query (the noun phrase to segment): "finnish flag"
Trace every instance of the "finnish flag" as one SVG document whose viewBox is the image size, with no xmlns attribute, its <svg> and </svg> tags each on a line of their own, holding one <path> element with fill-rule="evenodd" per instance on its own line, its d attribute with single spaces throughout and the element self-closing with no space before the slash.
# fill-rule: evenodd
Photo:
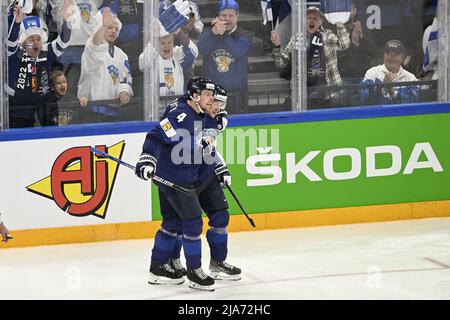
<svg viewBox="0 0 450 320">
<path fill-rule="evenodd" d="M 332 24 L 341 23 L 345 23 L 349 20 L 351 12 L 351 0 L 321 0 L 321 3 L 325 18 Z"/>
<path fill-rule="evenodd" d="M 280 36 L 281 46 L 284 47 L 288 44 L 291 38 L 291 28 L 292 24 L 291 13 L 292 12 L 291 5 L 291 0 L 281 0 L 279 13 L 275 29 Z"/>
<path fill-rule="evenodd" d="M 271 0 L 261 0 L 261 5 L 263 17 L 264 20 L 263 23 L 265 26 L 269 21 L 271 22 L 273 21 L 273 17 L 272 6 Z"/>
</svg>

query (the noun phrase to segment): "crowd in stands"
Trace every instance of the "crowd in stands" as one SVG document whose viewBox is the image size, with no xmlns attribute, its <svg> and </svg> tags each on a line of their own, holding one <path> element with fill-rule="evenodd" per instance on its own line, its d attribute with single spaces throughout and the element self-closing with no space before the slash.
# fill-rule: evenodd
<svg viewBox="0 0 450 320">
<path fill-rule="evenodd" d="M 142 120 L 142 87 L 143 71 L 151 65 L 151 44 L 143 45 L 143 0 L 10 0 L 8 11 L 8 60 L 9 128 L 64 125 L 91 122 L 109 122 L 127 120 Z M 419 22 L 417 41 L 412 41 L 404 35 L 411 31 L 408 24 L 370 29 L 359 9 L 367 5 L 364 0 L 309 1 L 306 16 L 306 22 L 308 109 L 356 105 L 412 103 L 423 100 L 420 81 L 437 80 L 438 37 L 439 23 L 437 19 Z M 285 41 L 275 25 L 290 2 L 286 0 L 272 0 L 273 21 L 271 26 L 262 24 L 262 10 L 267 2 L 226 0 L 197 1 L 193 0 L 159 0 L 159 80 L 160 96 L 172 99 L 183 94 L 189 79 L 198 75 L 209 78 L 230 92 L 228 107 L 230 113 L 248 113 L 249 95 L 249 73 L 254 71 L 251 62 L 260 39 L 264 45 L 260 55 L 270 60 L 274 70 L 280 72 L 279 78 L 292 78 L 280 73 L 291 68 L 295 49 L 300 41 L 297 33 Z M 404 16 L 418 18 L 424 11 L 437 7 L 437 0 L 421 0 L 414 3 L 410 1 L 398 1 L 405 11 Z M 244 10 L 260 20 L 250 29 L 246 19 L 250 14 L 241 15 Z M 129 115 L 131 109 L 138 110 L 133 116 Z M 405 32 L 394 32 L 403 28 Z"/>
</svg>

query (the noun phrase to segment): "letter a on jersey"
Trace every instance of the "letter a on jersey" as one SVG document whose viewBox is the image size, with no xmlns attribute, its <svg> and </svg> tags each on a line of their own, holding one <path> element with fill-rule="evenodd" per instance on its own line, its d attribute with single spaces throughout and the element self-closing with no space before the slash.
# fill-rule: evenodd
<svg viewBox="0 0 450 320">
<path fill-rule="evenodd" d="M 108 205 L 111 195 L 119 167 L 117 163 L 109 159 L 102 158 L 91 153 L 91 146 L 83 146 L 69 149 L 61 153 L 53 163 L 51 171 L 51 175 L 28 186 L 26 190 L 47 198 L 53 200 L 60 209 L 73 216 L 80 217 L 92 215 L 100 218 L 105 219 Z M 105 146 L 96 146 L 96 148 L 113 156 L 120 159 L 123 153 L 125 142 L 123 141 L 108 148 Z"/>
</svg>

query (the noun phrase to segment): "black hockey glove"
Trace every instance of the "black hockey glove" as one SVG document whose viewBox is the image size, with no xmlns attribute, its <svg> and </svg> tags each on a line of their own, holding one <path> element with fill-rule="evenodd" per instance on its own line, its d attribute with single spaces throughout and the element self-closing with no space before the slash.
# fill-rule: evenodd
<svg viewBox="0 0 450 320">
<path fill-rule="evenodd" d="M 217 177 L 222 188 L 225 189 L 227 185 L 228 186 L 231 186 L 232 179 L 229 171 L 226 165 L 225 165 L 221 163 L 215 167 L 215 173 Z"/>
<path fill-rule="evenodd" d="M 228 122 L 227 116 L 227 112 L 224 110 L 222 111 L 220 111 L 215 117 L 216 122 L 217 120 L 217 128 L 220 132 L 224 130 L 227 126 Z"/>
<path fill-rule="evenodd" d="M 152 176 L 156 168 L 156 164 L 157 160 L 152 156 L 148 154 L 143 153 L 139 158 L 138 162 L 137 162 L 135 170 L 135 174 L 141 179 L 146 180 L 151 179 Z"/>
</svg>

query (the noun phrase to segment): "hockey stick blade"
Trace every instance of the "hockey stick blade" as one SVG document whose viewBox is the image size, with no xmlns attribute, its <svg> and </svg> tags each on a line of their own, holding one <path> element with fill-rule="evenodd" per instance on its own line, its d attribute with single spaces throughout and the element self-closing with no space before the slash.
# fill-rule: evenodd
<svg viewBox="0 0 450 320">
<path fill-rule="evenodd" d="M 246 211 L 244 209 L 236 196 L 232 190 L 230 186 L 226 185 L 227 189 L 228 189 L 235 200 L 244 214 L 245 216 L 253 227 L 256 228 L 255 222 L 254 222 L 252 218 L 250 218 Z"/>
<path fill-rule="evenodd" d="M 179 186 L 173 183 L 158 176 L 154 175 L 151 176 L 152 180 L 169 187 L 184 193 L 190 195 L 194 194 L 196 192 L 195 189 L 190 189 Z M 112 160 L 126 167 L 135 171 L 135 166 L 132 165 L 119 159 L 104 152 L 93 147 L 90 148 L 93 153 L 105 158 Z"/>
</svg>

